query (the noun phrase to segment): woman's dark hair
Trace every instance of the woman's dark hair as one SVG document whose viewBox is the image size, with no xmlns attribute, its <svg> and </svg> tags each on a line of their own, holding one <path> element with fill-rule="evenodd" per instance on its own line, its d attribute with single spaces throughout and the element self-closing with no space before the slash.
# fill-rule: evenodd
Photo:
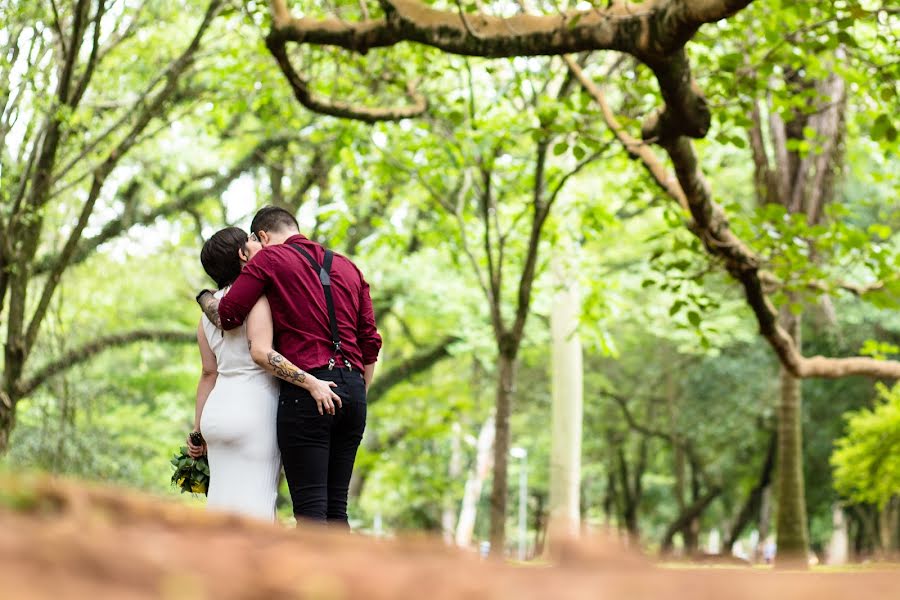
<svg viewBox="0 0 900 600">
<path fill-rule="evenodd" d="M 230 227 L 218 231 L 205 242 L 201 251 L 200 260 L 206 272 L 216 283 L 220 290 L 234 282 L 240 273 L 242 267 L 238 251 L 245 248 L 248 240 L 248 234 L 239 228 L 235 227 Z"/>
</svg>

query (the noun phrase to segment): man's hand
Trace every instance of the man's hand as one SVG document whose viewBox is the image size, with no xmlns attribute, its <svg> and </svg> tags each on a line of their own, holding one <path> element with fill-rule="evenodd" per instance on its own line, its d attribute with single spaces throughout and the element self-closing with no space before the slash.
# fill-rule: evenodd
<svg viewBox="0 0 900 600">
<path fill-rule="evenodd" d="M 335 415 L 335 405 L 339 408 L 343 406 L 340 397 L 332 390 L 338 386 L 335 382 L 323 381 L 307 373 L 305 384 L 306 388 L 317 403 L 317 407 L 320 415 L 328 414 Z"/>
<path fill-rule="evenodd" d="M 205 442 L 198 446 L 193 444 L 191 438 L 190 434 L 188 434 L 187 439 L 188 453 L 192 458 L 196 459 L 206 454 L 207 454 L 207 447 Z M 194 431 L 200 431 L 195 429 Z"/>
</svg>

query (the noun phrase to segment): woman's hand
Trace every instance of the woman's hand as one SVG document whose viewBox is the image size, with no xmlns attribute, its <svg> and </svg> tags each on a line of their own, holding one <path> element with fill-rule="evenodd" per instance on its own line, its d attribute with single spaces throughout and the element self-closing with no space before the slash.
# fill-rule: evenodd
<svg viewBox="0 0 900 600">
<path fill-rule="evenodd" d="M 196 459 L 206 454 L 207 452 L 206 444 L 205 442 L 198 446 L 193 444 L 189 433 L 186 440 L 187 441 L 188 453 L 192 458 Z M 194 432 L 199 432 L 199 429 L 195 429 Z"/>
<path fill-rule="evenodd" d="M 305 387 L 316 402 L 320 415 L 328 414 L 335 415 L 335 404 L 339 409 L 342 405 L 340 397 L 332 390 L 338 386 L 335 382 L 325 381 L 319 379 L 306 372 Z"/>
</svg>

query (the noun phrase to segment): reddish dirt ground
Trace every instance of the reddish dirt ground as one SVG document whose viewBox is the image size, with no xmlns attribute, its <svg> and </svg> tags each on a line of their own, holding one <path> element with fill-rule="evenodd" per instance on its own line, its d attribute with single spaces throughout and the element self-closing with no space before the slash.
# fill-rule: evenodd
<svg viewBox="0 0 900 600">
<path fill-rule="evenodd" d="M 755 569 L 660 568 L 610 542 L 561 544 L 551 566 L 517 566 L 482 561 L 470 554 L 447 548 L 432 540 L 383 541 L 316 530 L 291 530 L 219 515 L 127 491 L 44 478 L 0 479 L 0 599 L 20 600 L 57 598 L 172 599 L 221 599 L 396 600 L 503 599 L 616 600 L 673 599 L 784 600 L 900 599 L 900 572 L 810 573 L 774 572 Z"/>
</svg>

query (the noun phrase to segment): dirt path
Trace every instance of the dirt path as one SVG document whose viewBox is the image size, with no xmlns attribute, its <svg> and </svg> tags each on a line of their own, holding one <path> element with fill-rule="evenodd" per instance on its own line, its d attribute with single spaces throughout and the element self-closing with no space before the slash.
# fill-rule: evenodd
<svg viewBox="0 0 900 600">
<path fill-rule="evenodd" d="M 179 599 L 235 599 L 388 600 L 503 599 L 606 600 L 682 599 L 774 600 L 900 599 L 900 572 L 833 574 L 776 573 L 745 569 L 661 569 L 611 544 L 566 545 L 554 567 L 517 567 L 486 562 L 428 540 L 380 541 L 354 535 L 335 535 L 322 531 L 295 531 L 213 514 L 130 492 L 42 478 L 0 480 L 0 600 L 23 600 L 52 598 Z"/>
</svg>

